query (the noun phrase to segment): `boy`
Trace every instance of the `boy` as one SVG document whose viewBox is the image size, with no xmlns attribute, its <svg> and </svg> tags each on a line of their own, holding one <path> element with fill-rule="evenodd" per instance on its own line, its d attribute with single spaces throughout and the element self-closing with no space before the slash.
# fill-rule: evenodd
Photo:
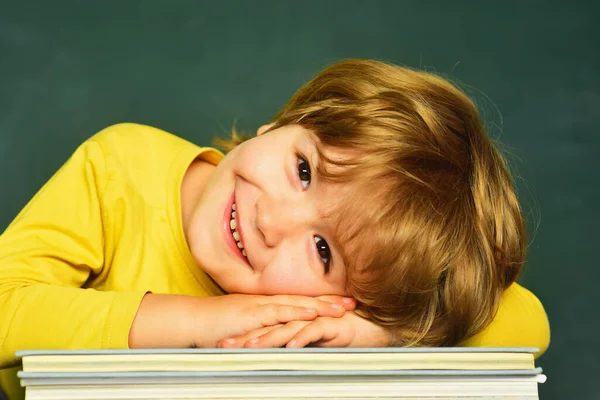
<svg viewBox="0 0 600 400">
<path fill-rule="evenodd" d="M 525 234 L 521 212 L 504 161 L 484 131 L 475 107 L 465 95 L 438 77 L 372 61 L 350 60 L 329 67 L 301 89 L 257 137 L 242 143 L 234 134 L 234 148 L 224 157 L 215 149 L 201 148 L 158 129 L 131 123 L 109 127 L 85 142 L 19 214 L 0 239 L 0 367 L 14 365 L 14 350 L 28 348 L 94 348 L 224 346 L 298 346 L 307 345 L 352 346 L 533 345 L 544 351 L 550 337 L 545 312 L 533 295 L 514 283 L 525 256 Z"/>
</svg>

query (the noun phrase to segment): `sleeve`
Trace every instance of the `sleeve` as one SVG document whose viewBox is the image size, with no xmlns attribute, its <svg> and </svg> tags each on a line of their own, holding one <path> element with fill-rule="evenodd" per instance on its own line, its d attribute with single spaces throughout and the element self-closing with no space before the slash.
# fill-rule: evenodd
<svg viewBox="0 0 600 400">
<path fill-rule="evenodd" d="M 505 291 L 498 311 L 494 319 L 488 327 L 481 332 L 465 342 L 462 346 L 483 347 L 534 347 L 540 349 L 535 355 L 536 359 L 546 351 L 550 343 L 550 330 L 548 318 L 543 306 L 537 297 L 531 292 L 515 282 Z"/>
<path fill-rule="evenodd" d="M 104 265 L 103 217 L 101 196 L 108 181 L 103 154 L 99 144 L 90 139 L 79 147 L 71 157 L 35 195 L 0 237 L 0 369 L 16 364 L 15 351 L 23 349 L 122 348 L 128 347 L 128 332 L 144 293 L 130 292 L 105 292 L 82 288 L 91 273 L 100 273 Z"/>
</svg>

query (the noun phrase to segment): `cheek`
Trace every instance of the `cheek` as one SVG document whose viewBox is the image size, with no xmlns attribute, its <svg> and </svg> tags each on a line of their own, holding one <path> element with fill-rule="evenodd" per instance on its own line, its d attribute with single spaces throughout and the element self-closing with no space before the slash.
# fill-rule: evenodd
<svg viewBox="0 0 600 400">
<path fill-rule="evenodd" d="M 240 153 L 236 156 L 235 169 L 234 173 L 238 173 L 243 176 L 247 175 L 249 180 L 261 179 L 267 181 L 279 179 L 285 162 L 285 157 L 280 149 L 269 146 L 250 146 L 246 149 L 240 149 Z"/>
<path fill-rule="evenodd" d="M 317 277 L 308 265 L 300 265 L 289 261 L 286 263 L 270 263 L 261 275 L 260 280 L 261 289 L 266 294 L 287 294 L 308 295 L 313 296 L 321 294 L 323 282 Z"/>
</svg>

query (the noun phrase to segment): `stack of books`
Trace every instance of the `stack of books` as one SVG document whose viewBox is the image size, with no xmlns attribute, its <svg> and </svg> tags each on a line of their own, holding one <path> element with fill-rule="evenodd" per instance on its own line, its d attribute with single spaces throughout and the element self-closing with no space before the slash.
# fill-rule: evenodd
<svg viewBox="0 0 600 400">
<path fill-rule="evenodd" d="M 334 348 L 273 349 L 192 349 L 65 351 L 22 351 L 16 354 L 22 358 L 23 369 L 19 373 L 21 383 L 26 389 L 26 400 L 133 399 L 391 399 L 469 399 L 512 399 L 531 400 L 538 399 L 538 384 L 546 381 L 541 368 L 536 368 L 533 355 L 538 349 L 522 348 L 458 348 Z"/>
</svg>

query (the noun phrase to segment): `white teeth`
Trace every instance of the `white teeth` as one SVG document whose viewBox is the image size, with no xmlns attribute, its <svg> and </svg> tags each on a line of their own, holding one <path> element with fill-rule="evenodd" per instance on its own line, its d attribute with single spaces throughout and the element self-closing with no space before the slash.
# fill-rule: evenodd
<svg viewBox="0 0 600 400">
<path fill-rule="evenodd" d="M 240 234 L 236 231 L 237 227 L 236 213 L 235 211 L 236 207 L 235 202 L 232 206 L 232 210 L 230 222 L 230 228 L 232 231 L 232 236 L 235 241 L 238 248 L 242 250 L 243 257 L 247 257 L 246 252 L 242 243 L 241 242 L 241 238 Z"/>
</svg>

